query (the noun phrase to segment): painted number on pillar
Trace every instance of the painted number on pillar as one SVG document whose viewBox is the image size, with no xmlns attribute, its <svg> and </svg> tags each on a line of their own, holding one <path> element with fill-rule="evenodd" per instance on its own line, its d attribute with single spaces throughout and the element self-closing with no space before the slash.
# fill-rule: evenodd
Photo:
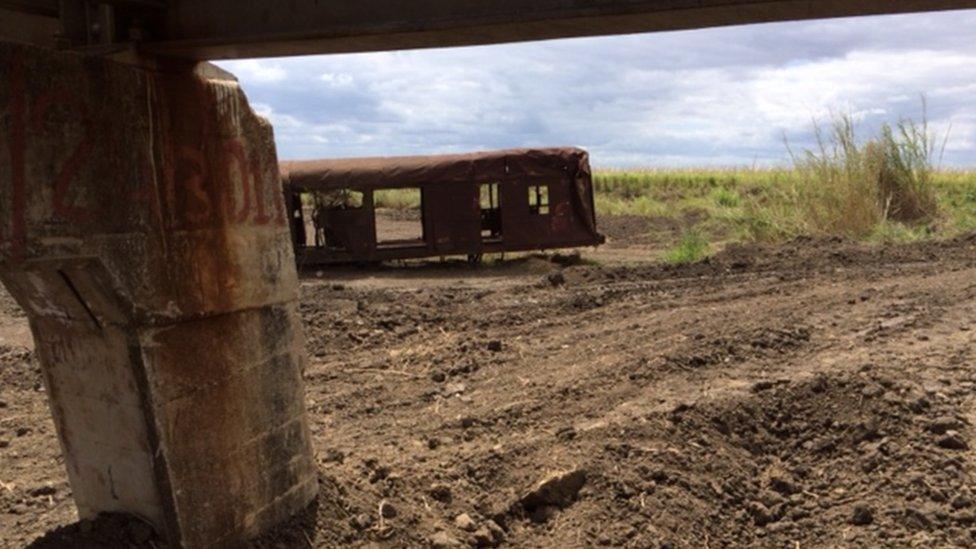
<svg viewBox="0 0 976 549">
<path fill-rule="evenodd" d="M 229 212 L 236 223 L 243 224 L 266 225 L 272 222 L 278 225 L 283 225 L 285 216 L 280 200 L 275 200 L 276 210 L 273 219 L 269 214 L 267 204 L 267 190 L 264 185 L 263 170 L 259 156 L 253 151 L 248 157 L 243 141 L 237 137 L 226 142 L 225 147 L 228 157 L 228 175 L 232 180 L 240 183 L 240 208 L 236 211 Z"/>
<path fill-rule="evenodd" d="M 34 135 L 40 135 L 45 128 L 44 120 L 49 111 L 58 107 L 64 107 L 74 114 L 73 118 L 78 119 L 82 127 L 81 135 L 70 151 L 67 159 L 57 168 L 51 200 L 51 206 L 55 214 L 63 219 L 80 223 L 91 220 L 92 216 L 88 209 L 74 204 L 71 186 L 83 165 L 90 159 L 93 147 L 92 132 L 93 123 L 87 105 L 71 94 L 64 88 L 57 88 L 38 97 L 32 109 L 31 126 Z"/>
<path fill-rule="evenodd" d="M 9 129 L 7 136 L 5 160 L 9 161 L 9 184 L 6 194 L 9 198 L 9 210 L 0 212 L 10 220 L 9 227 L 0 222 L 0 251 L 7 247 L 9 259 L 15 263 L 24 258 L 26 246 L 27 172 L 27 141 L 44 131 L 44 119 L 52 109 L 61 107 L 69 110 L 70 116 L 80 121 L 82 126 L 80 138 L 70 146 L 66 159 L 56 167 L 52 189 L 51 210 L 57 216 L 67 221 L 82 222 L 91 219 L 90 211 L 74 203 L 71 183 L 90 156 L 93 148 L 92 133 L 92 121 L 86 105 L 79 101 L 65 88 L 58 88 L 42 94 L 29 107 L 26 68 L 21 54 L 14 53 L 10 61 L 8 83 L 8 102 L 4 114 L 9 117 Z"/>
</svg>

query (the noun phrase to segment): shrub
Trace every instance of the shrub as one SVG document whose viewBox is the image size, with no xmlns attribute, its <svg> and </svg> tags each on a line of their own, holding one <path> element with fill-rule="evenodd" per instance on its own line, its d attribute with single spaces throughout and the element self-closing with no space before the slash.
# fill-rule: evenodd
<svg viewBox="0 0 976 549">
<path fill-rule="evenodd" d="M 932 182 L 935 148 L 925 120 L 920 124 L 904 119 L 894 128 L 887 124 L 882 126 L 879 136 L 864 143 L 856 141 L 853 120 L 848 114 L 835 117 L 826 136 L 820 125 L 815 125 L 816 149 L 806 150 L 800 155 L 791 154 L 795 173 L 797 206 L 801 213 L 808 232 L 839 234 L 860 238 L 872 234 L 881 223 L 893 221 L 922 226 L 935 218 L 938 209 Z"/>
<path fill-rule="evenodd" d="M 695 230 L 687 230 L 682 236 L 678 243 L 674 246 L 666 251 L 664 255 L 664 260 L 669 263 L 677 264 L 692 263 L 699 261 L 708 255 L 709 251 L 709 244 L 699 231 Z"/>
<path fill-rule="evenodd" d="M 735 191 L 724 187 L 720 187 L 712 191 L 711 197 L 717 206 L 728 208 L 734 208 L 739 206 L 740 202 L 740 197 Z"/>
</svg>

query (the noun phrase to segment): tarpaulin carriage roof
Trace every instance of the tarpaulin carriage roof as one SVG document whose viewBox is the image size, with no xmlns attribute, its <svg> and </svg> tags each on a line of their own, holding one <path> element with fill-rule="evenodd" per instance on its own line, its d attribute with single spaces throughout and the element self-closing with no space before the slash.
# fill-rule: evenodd
<svg viewBox="0 0 976 549">
<path fill-rule="evenodd" d="M 424 184 L 490 182 L 515 177 L 575 177 L 590 176 L 588 153 L 580 148 L 529 148 L 431 156 L 373 157 L 290 161 L 280 162 L 282 181 L 293 189 L 312 191 L 353 187 L 360 188 L 379 188 L 417 186 Z"/>
</svg>

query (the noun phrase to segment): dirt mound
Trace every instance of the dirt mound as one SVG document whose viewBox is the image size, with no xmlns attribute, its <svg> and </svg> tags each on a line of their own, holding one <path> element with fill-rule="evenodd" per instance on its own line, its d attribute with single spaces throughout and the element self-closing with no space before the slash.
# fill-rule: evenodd
<svg viewBox="0 0 976 549">
<path fill-rule="evenodd" d="M 653 224 L 647 216 L 627 215 L 618 215 L 616 216 L 603 216 L 599 219 L 598 228 L 599 232 L 607 237 L 607 246 L 617 246 L 640 242 L 641 240 L 650 238 L 650 234 Z"/>
<path fill-rule="evenodd" d="M 609 519 L 627 524 L 610 537 L 610 545 L 652 546 L 657 543 L 738 545 L 756 543 L 771 546 L 873 545 L 881 541 L 886 544 L 966 545 L 972 543 L 972 478 L 961 452 L 972 434 L 959 400 L 941 398 L 938 392 L 867 373 L 860 375 L 822 376 L 800 383 L 778 380 L 755 383 L 752 396 L 698 405 L 681 404 L 669 412 L 648 417 L 648 425 L 628 429 L 606 445 L 605 469 L 614 463 L 624 474 L 610 474 L 595 491 L 610 495 L 605 504 L 619 513 Z M 595 541 L 608 534 L 594 531 Z M 945 441 L 958 438 L 959 446 Z"/>
<path fill-rule="evenodd" d="M 857 243 L 834 237 L 800 237 L 781 245 L 772 245 L 752 243 L 731 244 L 715 255 L 691 264 L 676 264 L 654 263 L 638 266 L 609 266 L 601 268 L 583 268 L 567 271 L 568 280 L 590 282 L 602 280 L 623 281 L 666 279 L 682 277 L 720 277 L 742 273 L 775 272 L 785 277 L 803 276 L 812 271 L 822 271 L 848 267 L 861 269 L 901 263 L 928 263 L 949 260 L 976 262 L 976 232 L 949 240 L 884 246 Z"/>
</svg>

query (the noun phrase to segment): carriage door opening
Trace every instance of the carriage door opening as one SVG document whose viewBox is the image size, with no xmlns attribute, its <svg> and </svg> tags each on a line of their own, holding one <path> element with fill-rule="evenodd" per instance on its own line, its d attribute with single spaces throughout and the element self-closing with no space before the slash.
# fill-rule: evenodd
<svg viewBox="0 0 976 549">
<path fill-rule="evenodd" d="M 482 241 L 497 241 L 501 240 L 501 220 L 498 190 L 498 183 L 489 183 L 480 185 L 480 195 L 481 235 Z"/>
<path fill-rule="evenodd" d="M 383 247 L 410 247 L 423 245 L 424 237 L 423 202 L 423 194 L 421 188 L 411 188 L 379 189 L 374 192 L 376 246 Z"/>
</svg>

